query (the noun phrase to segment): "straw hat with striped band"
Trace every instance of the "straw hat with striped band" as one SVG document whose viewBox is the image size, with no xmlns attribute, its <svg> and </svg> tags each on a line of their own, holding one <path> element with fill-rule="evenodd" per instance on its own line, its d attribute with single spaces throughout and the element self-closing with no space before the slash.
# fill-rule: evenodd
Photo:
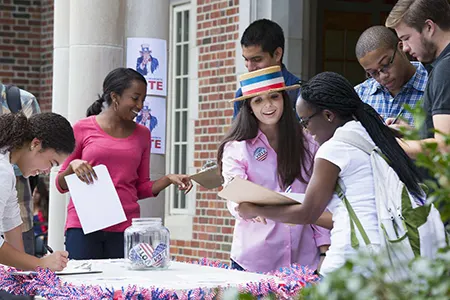
<svg viewBox="0 0 450 300">
<path fill-rule="evenodd" d="M 286 86 L 281 70 L 281 66 L 273 66 L 267 68 L 261 69 L 241 75 L 239 78 L 240 83 L 242 92 L 243 95 L 230 101 L 231 102 L 240 101 L 257 96 L 268 93 L 272 92 L 276 92 L 286 90 L 298 89 L 300 86 L 299 84 L 295 84 L 290 86 Z"/>
</svg>

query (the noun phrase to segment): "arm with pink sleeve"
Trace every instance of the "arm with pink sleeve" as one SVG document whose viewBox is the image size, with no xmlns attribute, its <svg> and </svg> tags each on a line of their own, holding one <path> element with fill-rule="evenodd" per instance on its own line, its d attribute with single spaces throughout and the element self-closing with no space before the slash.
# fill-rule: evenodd
<svg viewBox="0 0 450 300">
<path fill-rule="evenodd" d="M 78 125 L 78 123 L 73 126 L 73 129 L 76 143 L 75 148 L 71 155 L 68 156 L 62 165 L 56 177 L 55 183 L 57 188 L 60 193 L 67 193 L 69 189 L 63 189 L 59 183 L 59 176 L 69 167 L 71 167 L 69 165 L 73 160 L 82 158 L 84 135 L 84 133 L 82 127 Z"/>
<path fill-rule="evenodd" d="M 138 198 L 140 199 L 158 196 L 152 193 L 152 188 L 154 181 L 150 181 L 150 144 L 151 138 L 149 129 L 147 130 L 148 136 L 146 133 L 140 137 L 145 140 L 145 146 L 143 150 L 140 163 L 137 171 L 138 173 L 138 181 L 136 186 L 137 190 Z"/>
<path fill-rule="evenodd" d="M 315 225 L 310 225 L 313 230 L 313 235 L 316 245 L 317 249 L 318 248 L 322 246 L 327 246 L 331 244 L 330 236 L 330 232 L 329 230 L 319 226 Z"/>
<path fill-rule="evenodd" d="M 240 142 L 234 141 L 228 143 L 225 145 L 222 160 L 222 176 L 224 179 L 224 186 L 226 186 L 233 178 L 237 176 L 243 179 L 247 179 L 248 177 L 246 173 L 247 164 L 246 163 L 243 156 L 243 151 L 246 151 L 241 147 L 246 142 Z M 229 211 L 234 217 L 238 219 L 242 219 L 239 215 L 235 209 L 239 205 L 229 200 L 227 202 L 227 207 Z"/>
</svg>

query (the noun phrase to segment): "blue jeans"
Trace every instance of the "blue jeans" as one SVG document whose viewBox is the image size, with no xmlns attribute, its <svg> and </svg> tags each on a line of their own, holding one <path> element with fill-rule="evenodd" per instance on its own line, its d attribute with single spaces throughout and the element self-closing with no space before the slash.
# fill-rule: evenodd
<svg viewBox="0 0 450 300">
<path fill-rule="evenodd" d="M 69 253 L 69 259 L 105 259 L 124 258 L 124 232 L 114 232 L 98 231 L 85 235 L 81 228 L 69 228 L 66 232 L 66 239 L 65 241 L 66 249 Z"/>
</svg>

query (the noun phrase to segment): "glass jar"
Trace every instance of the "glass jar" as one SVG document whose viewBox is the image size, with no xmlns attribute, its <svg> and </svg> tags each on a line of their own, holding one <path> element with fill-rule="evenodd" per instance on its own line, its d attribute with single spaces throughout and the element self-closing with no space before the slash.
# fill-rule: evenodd
<svg viewBox="0 0 450 300">
<path fill-rule="evenodd" d="M 127 262 L 130 269 L 138 270 L 151 269 L 166 269 L 170 263 L 170 234 L 168 229 L 162 225 L 162 218 L 132 218 L 132 225 L 125 230 L 124 235 L 124 243 L 125 259 Z"/>
</svg>

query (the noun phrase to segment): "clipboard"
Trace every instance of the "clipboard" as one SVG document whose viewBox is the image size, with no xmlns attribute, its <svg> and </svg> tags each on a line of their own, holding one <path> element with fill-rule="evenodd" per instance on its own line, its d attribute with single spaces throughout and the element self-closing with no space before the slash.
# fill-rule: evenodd
<svg viewBox="0 0 450 300">
<path fill-rule="evenodd" d="M 257 205 L 270 206 L 283 205 L 296 204 L 300 203 L 299 199 L 295 200 L 287 196 L 288 194 L 284 193 L 282 194 L 271 190 L 257 184 L 241 178 L 239 177 L 234 177 L 234 179 L 225 187 L 217 194 L 222 198 L 229 200 L 238 204 L 245 202 L 249 202 Z M 302 198 L 297 196 L 301 194 L 292 194 L 296 196 L 295 198 Z"/>
<path fill-rule="evenodd" d="M 194 180 L 196 182 L 200 185 L 208 189 L 212 189 L 217 188 L 221 186 L 223 182 L 223 177 L 219 174 L 217 165 L 213 167 L 209 168 L 208 168 L 190 176 L 190 179 Z"/>
</svg>

